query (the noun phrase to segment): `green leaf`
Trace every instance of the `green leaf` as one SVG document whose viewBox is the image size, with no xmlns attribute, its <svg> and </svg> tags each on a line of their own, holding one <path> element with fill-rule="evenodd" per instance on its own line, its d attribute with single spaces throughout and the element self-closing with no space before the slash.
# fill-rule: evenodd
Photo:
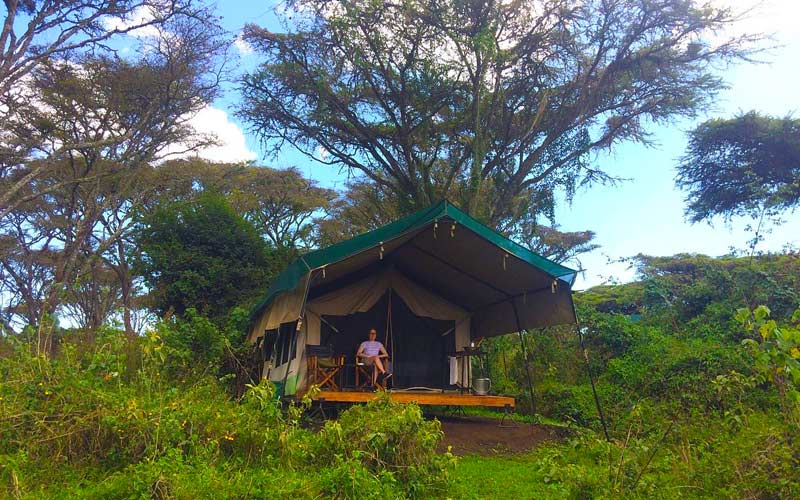
<svg viewBox="0 0 800 500">
<path fill-rule="evenodd" d="M 744 325 L 749 321 L 750 317 L 750 313 L 749 309 L 745 308 L 738 308 L 734 316 L 735 321 L 743 325 Z"/>
<path fill-rule="evenodd" d="M 749 339 L 746 339 L 742 340 L 741 345 L 747 347 L 754 349 L 759 349 L 759 345 L 755 340 L 747 338 Z"/>
<path fill-rule="evenodd" d="M 759 305 L 753 312 L 756 321 L 762 321 L 770 316 L 771 312 L 769 308 L 764 305 Z"/>
</svg>

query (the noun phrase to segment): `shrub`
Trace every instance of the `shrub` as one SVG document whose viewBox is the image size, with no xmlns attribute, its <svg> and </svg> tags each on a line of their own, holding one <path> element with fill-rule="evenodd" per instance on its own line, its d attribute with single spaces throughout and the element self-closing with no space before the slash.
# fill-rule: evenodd
<svg viewBox="0 0 800 500">
<path fill-rule="evenodd" d="M 125 360 L 130 349 L 123 332 L 108 328 L 96 334 L 97 343 L 79 346 L 65 341 L 56 358 L 34 357 L 29 343 L 11 340 L 13 351 L 0 361 L 0 483 L 13 496 L 50 497 L 57 495 L 93 498 L 227 498 L 272 497 L 406 498 L 432 495 L 446 482 L 453 457 L 435 453 L 442 434 L 438 422 L 425 421 L 418 406 L 394 404 L 384 395 L 374 403 L 344 411 L 339 422 L 330 422 L 317 434 L 298 425 L 305 403 L 282 408 L 270 381 L 249 386 L 240 401 L 229 397 L 223 380 L 210 375 L 215 365 L 207 359 L 209 370 L 181 370 L 193 359 L 198 345 L 215 345 L 216 327 L 199 316 L 160 325 L 132 346 L 140 350 L 141 365 L 131 370 Z"/>
<path fill-rule="evenodd" d="M 177 350 L 166 349 L 155 333 L 141 340 L 142 365 L 132 373 L 128 372 L 125 356 L 127 351 L 124 332 L 108 329 L 98 332 L 97 343 L 79 350 L 75 344 L 62 344 L 60 355 L 52 359 L 32 355 L 29 344 L 19 342 L 13 355 L 0 359 L 0 375 L 4 381 L 14 381 L 0 385 L 0 453 L 8 454 L 23 453 L 32 461 L 83 463 L 114 467 L 146 460 L 156 460 L 170 450 L 179 449 L 188 456 L 211 449 L 219 455 L 253 461 L 278 454 L 278 433 L 285 424 L 274 398 L 267 398 L 272 406 L 261 405 L 256 409 L 251 394 L 240 404 L 230 398 L 219 380 L 208 375 L 195 375 L 189 370 L 180 375 L 172 361 L 165 360 Z M 268 392 L 273 388 L 269 385 L 257 389 Z M 171 380 L 167 371 L 172 371 L 177 377 Z"/>
<path fill-rule="evenodd" d="M 448 453 L 438 456 L 436 448 L 443 435 L 438 421 L 425 420 L 418 405 L 393 403 L 386 394 L 367 404 L 362 406 L 354 406 L 342 413 L 337 421 L 329 421 L 320 432 L 315 454 L 320 463 L 336 463 L 340 467 L 351 467 L 350 463 L 354 461 L 363 464 L 365 470 L 382 479 L 383 483 L 400 483 L 409 495 L 416 496 L 446 484 L 448 469 L 453 463 L 453 457 Z M 356 477 L 360 477 L 364 471 L 355 466 Z"/>
</svg>

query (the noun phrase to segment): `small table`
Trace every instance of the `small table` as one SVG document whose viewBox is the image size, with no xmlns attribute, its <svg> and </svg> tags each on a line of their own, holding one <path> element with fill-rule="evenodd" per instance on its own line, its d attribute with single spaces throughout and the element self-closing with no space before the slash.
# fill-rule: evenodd
<svg viewBox="0 0 800 500">
<path fill-rule="evenodd" d="M 471 358 L 474 356 L 479 356 L 484 354 L 480 347 L 465 347 L 460 351 L 455 352 L 450 356 L 462 359 L 460 370 L 460 376 L 462 383 L 460 386 L 460 392 L 462 393 L 471 391 Z M 464 384 L 463 380 L 466 380 L 466 384 Z"/>
</svg>

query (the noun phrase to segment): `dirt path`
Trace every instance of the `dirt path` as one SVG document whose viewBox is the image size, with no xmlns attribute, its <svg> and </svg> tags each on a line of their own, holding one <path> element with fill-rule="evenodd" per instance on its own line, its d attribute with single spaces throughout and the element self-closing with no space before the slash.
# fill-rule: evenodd
<svg viewBox="0 0 800 500">
<path fill-rule="evenodd" d="M 487 455 L 517 453 L 527 452 L 543 442 L 561 439 L 565 434 L 565 430 L 556 427 L 514 422 L 505 422 L 514 427 L 499 427 L 500 420 L 496 419 L 480 417 L 463 417 L 450 416 L 446 417 L 437 417 L 442 424 L 442 429 L 445 436 L 439 447 L 440 451 L 445 452 L 448 446 L 452 447 L 451 452 L 456 455 L 465 455 L 470 454 Z"/>
</svg>

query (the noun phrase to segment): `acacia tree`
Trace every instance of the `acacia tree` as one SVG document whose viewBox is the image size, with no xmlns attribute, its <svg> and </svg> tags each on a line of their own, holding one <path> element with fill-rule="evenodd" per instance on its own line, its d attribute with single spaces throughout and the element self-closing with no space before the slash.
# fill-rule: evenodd
<svg viewBox="0 0 800 500">
<path fill-rule="evenodd" d="M 4 2 L 5 14 L 0 32 L 0 135 L 3 139 L 0 143 L 0 220 L 14 207 L 25 200 L 18 195 L 43 172 L 44 164 L 39 164 L 40 169 L 19 169 L 32 156 L 40 158 L 42 154 L 58 157 L 80 147 L 82 143 L 35 142 L 36 136 L 20 136 L 10 125 L 18 121 L 18 108 L 31 103 L 30 86 L 31 74 L 44 65 L 54 61 L 81 60 L 90 55 L 114 54 L 109 45 L 117 37 L 143 30 L 160 33 L 161 37 L 181 25 L 202 22 L 213 32 L 213 20 L 208 11 L 194 0 L 9 0 Z M 113 135 L 111 141 L 121 142 L 120 135 Z"/>
<path fill-rule="evenodd" d="M 394 193 L 383 190 L 376 184 L 366 179 L 353 179 L 348 183 L 344 192 L 336 199 L 332 201 L 329 211 L 329 216 L 317 222 L 317 231 L 316 246 L 323 247 L 345 240 L 387 224 L 403 215 L 398 209 L 399 203 Z"/>
<path fill-rule="evenodd" d="M 151 27 L 159 27 L 176 16 L 196 14 L 197 10 L 189 0 L 8 0 L 4 1 L 5 13 L 0 34 L 0 94 L 4 94 L 42 62 L 55 58 L 63 58 L 80 51 L 95 49 L 106 44 L 112 37 Z"/>
<path fill-rule="evenodd" d="M 9 144 L 28 145 L 30 154 L 10 170 L 9 183 L 22 186 L 16 191 L 15 201 L 0 220 L 0 232 L 14 240 L 16 260 L 16 269 L 28 269 L 35 274 L 11 273 L 11 261 L 7 273 L 19 289 L 31 288 L 35 282 L 38 292 L 25 298 L 27 325 L 41 327 L 45 318 L 50 317 L 71 293 L 74 299 L 79 277 L 91 272 L 112 251 L 120 252 L 119 243 L 130 229 L 129 215 L 158 185 L 143 185 L 154 162 L 178 148 L 190 151 L 214 142 L 212 138 L 199 136 L 188 123 L 189 118 L 216 95 L 220 76 L 213 70 L 226 46 L 219 29 L 206 19 L 174 18 L 167 31 L 150 40 L 138 59 L 123 59 L 107 55 L 83 57 L 75 61 L 44 61 L 31 73 L 23 93 L 16 94 L 15 106 L 4 125 Z M 109 307 L 95 308 L 107 299 L 95 292 L 91 302 L 90 327 L 105 319 Z M 34 256 L 47 257 L 48 275 L 37 272 L 43 260 Z M 122 282 L 123 302 L 129 308 L 124 291 L 129 288 Z"/>
<path fill-rule="evenodd" d="M 800 120 L 787 116 L 783 118 L 770 117 L 752 111 L 730 119 L 715 119 L 704 122 L 689 133 L 689 144 L 678 168 L 675 185 L 688 192 L 686 214 L 693 223 L 719 216 L 728 219 L 737 216 L 760 217 L 764 214 L 776 214 L 800 205 Z"/>
<path fill-rule="evenodd" d="M 557 190 L 571 195 L 577 186 L 611 179 L 608 173 L 590 163 L 588 153 L 627 140 L 647 142 L 646 124 L 694 114 L 708 103 L 722 83 L 710 73 L 709 64 L 746 57 L 756 37 L 746 36 L 713 43 L 710 36 L 734 22 L 734 13 L 686 0 L 613 0 L 517 2 L 454 1 L 396 2 L 300 0 L 288 2 L 293 11 L 283 34 L 248 25 L 244 37 L 264 57 L 263 65 L 242 81 L 243 100 L 239 113 L 273 153 L 287 142 L 318 162 L 361 175 L 398 202 L 402 214 L 447 196 L 475 216 L 496 226 L 510 225 L 523 214 L 551 212 Z M 550 206 L 542 207 L 539 200 L 549 200 Z"/>
<path fill-rule="evenodd" d="M 182 178 L 182 192 L 171 193 L 173 197 L 191 196 L 195 189 L 210 190 L 224 194 L 234 210 L 255 227 L 267 244 L 278 249 L 303 250 L 313 246 L 317 221 L 324 217 L 336 195 L 335 191 L 321 187 L 313 180 L 305 178 L 297 168 L 276 169 L 257 165 L 215 163 L 196 158 L 170 162 L 169 167 L 177 176 Z"/>
</svg>

